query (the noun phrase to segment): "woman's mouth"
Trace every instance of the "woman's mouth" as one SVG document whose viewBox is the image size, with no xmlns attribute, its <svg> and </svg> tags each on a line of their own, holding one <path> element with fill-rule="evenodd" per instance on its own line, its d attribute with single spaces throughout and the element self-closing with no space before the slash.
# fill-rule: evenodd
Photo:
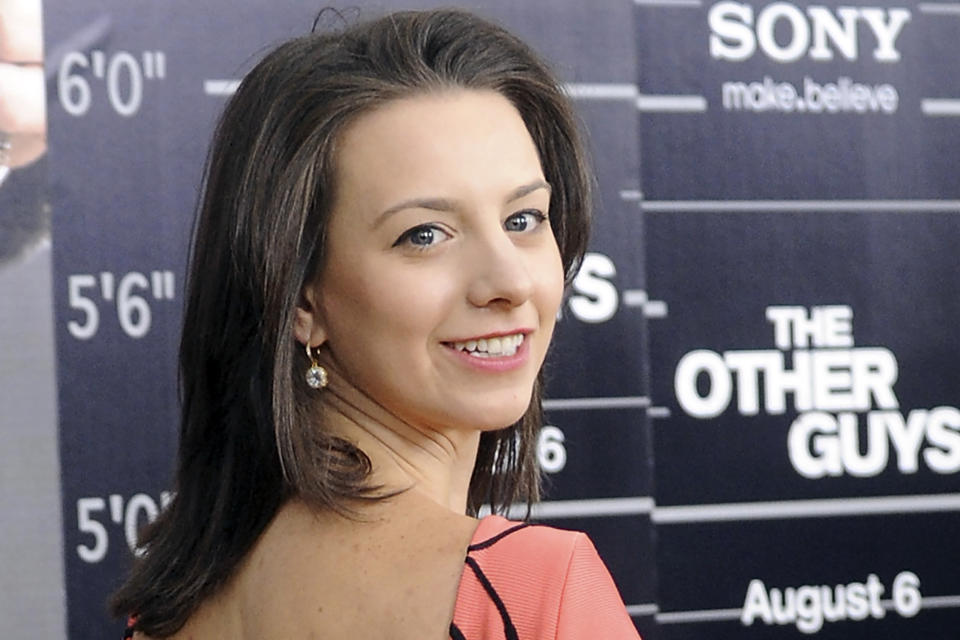
<svg viewBox="0 0 960 640">
<path fill-rule="evenodd" d="M 456 350 L 461 351 L 472 357 L 481 358 L 509 357 L 515 355 L 524 341 L 524 333 L 518 333 L 509 335 L 448 343 Z"/>
</svg>

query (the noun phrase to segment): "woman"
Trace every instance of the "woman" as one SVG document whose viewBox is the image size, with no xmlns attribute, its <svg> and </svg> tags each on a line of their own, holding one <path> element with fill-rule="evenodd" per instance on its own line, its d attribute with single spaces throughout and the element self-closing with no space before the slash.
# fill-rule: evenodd
<svg viewBox="0 0 960 640">
<path fill-rule="evenodd" d="M 637 638 L 610 577 L 584 535 L 473 515 L 487 502 L 496 510 L 537 498 L 536 433 L 541 425 L 540 372 L 564 289 L 585 248 L 590 185 L 570 108 L 555 80 L 526 46 L 499 28 L 462 11 L 399 13 L 332 34 L 306 36 L 278 47 L 245 78 L 222 118 L 213 147 L 195 240 L 181 352 L 183 415 L 175 500 L 146 535 L 146 553 L 112 602 L 116 613 L 136 612 L 129 634 L 137 638 L 543 638 Z"/>
</svg>

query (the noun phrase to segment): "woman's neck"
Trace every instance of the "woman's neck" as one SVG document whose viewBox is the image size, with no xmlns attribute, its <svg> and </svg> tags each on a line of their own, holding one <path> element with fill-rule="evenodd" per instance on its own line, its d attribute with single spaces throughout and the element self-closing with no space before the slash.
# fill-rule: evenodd
<svg viewBox="0 0 960 640">
<path fill-rule="evenodd" d="M 479 431 L 451 428 L 424 427 L 402 420 L 332 371 L 329 385 L 321 392 L 324 428 L 354 444 L 368 456 L 372 465 L 370 484 L 381 487 L 385 492 L 414 490 L 459 514 L 466 513 L 469 485 L 476 458 L 480 435 Z"/>
</svg>

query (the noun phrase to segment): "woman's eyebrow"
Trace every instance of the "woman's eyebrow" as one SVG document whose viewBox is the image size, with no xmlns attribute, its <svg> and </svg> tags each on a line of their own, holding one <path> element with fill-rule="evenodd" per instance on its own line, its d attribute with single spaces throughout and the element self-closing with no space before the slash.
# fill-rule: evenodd
<svg viewBox="0 0 960 640">
<path fill-rule="evenodd" d="M 535 180 L 535 181 L 519 187 L 512 192 L 505 202 L 508 203 L 523 197 L 534 191 L 541 189 L 546 189 L 548 193 L 552 192 L 551 186 L 545 180 Z"/>
<path fill-rule="evenodd" d="M 418 208 L 448 212 L 458 209 L 455 201 L 444 198 L 438 198 L 425 197 L 423 198 L 415 198 L 403 201 L 390 207 L 378 215 L 373 226 L 378 226 L 387 218 L 391 215 L 400 211 L 411 208 Z"/>
<path fill-rule="evenodd" d="M 405 209 L 416 208 L 447 212 L 456 211 L 460 205 L 454 200 L 438 197 L 424 197 L 405 200 L 388 208 L 379 214 L 373 223 L 374 227 L 378 226 L 391 215 Z M 505 200 L 507 204 L 523 197 L 539 189 L 546 189 L 549 193 L 551 189 L 550 184 L 543 180 L 537 180 L 521 186 L 512 191 Z"/>
</svg>

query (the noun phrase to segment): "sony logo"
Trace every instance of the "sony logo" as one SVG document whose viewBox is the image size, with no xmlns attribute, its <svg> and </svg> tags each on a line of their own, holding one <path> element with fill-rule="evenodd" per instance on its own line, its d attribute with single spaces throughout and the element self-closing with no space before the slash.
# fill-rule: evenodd
<svg viewBox="0 0 960 640">
<path fill-rule="evenodd" d="M 895 46 L 904 26 L 911 18 L 911 12 L 904 8 L 859 7 L 841 6 L 834 9 L 816 5 L 807 6 L 804 11 L 789 2 L 775 2 L 764 7 L 755 15 L 752 5 L 726 0 L 712 5 L 708 15 L 710 31 L 709 50 L 713 59 L 743 61 L 753 56 L 758 48 L 771 59 L 783 63 L 793 62 L 806 55 L 814 61 L 830 61 L 837 54 L 848 60 L 858 60 L 860 32 L 866 26 L 876 43 L 871 55 L 878 62 L 896 62 L 900 60 L 900 53 Z"/>
</svg>

